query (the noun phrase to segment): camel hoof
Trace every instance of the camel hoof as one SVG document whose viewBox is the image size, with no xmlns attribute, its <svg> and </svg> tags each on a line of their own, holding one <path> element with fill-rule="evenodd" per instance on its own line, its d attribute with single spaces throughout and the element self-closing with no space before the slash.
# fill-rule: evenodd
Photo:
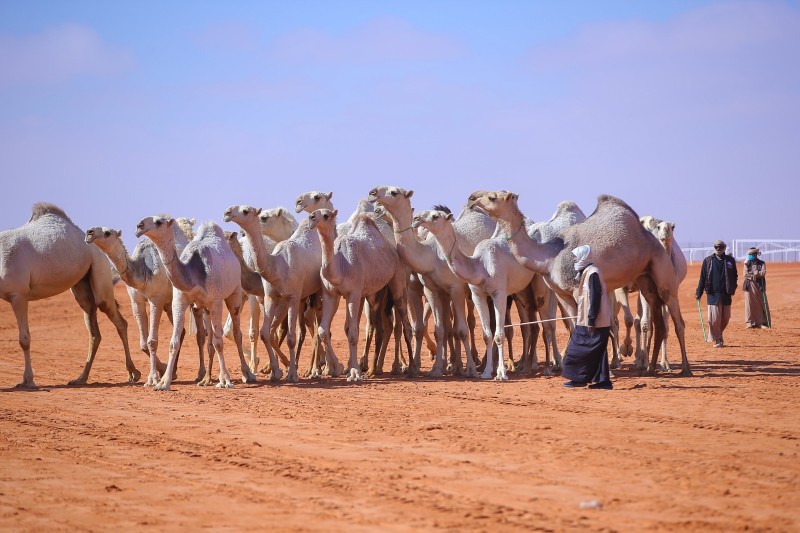
<svg viewBox="0 0 800 533">
<path fill-rule="evenodd" d="M 543 376 L 548 377 L 552 377 L 554 374 L 552 367 L 546 367 L 543 372 Z"/>
<path fill-rule="evenodd" d="M 403 371 L 399 365 L 393 365 L 391 371 L 390 370 L 390 375 L 399 375 L 403 374 Z"/>
<path fill-rule="evenodd" d="M 283 374 L 282 370 L 276 368 L 271 371 L 270 381 L 275 382 L 276 382 L 280 381 L 283 376 Z"/>
<path fill-rule="evenodd" d="M 70 381 L 68 384 L 71 386 L 80 385 L 85 385 L 87 382 L 87 377 L 82 375 L 75 379 Z"/>
<path fill-rule="evenodd" d="M 620 364 L 619 360 L 612 360 L 610 367 L 612 369 L 616 369 L 620 368 L 621 364 Z"/>
<path fill-rule="evenodd" d="M 507 377 L 506 373 L 502 373 L 498 372 L 494 379 L 496 381 L 508 381 L 508 377 Z"/>
<path fill-rule="evenodd" d="M 233 384 L 228 376 L 220 376 L 219 381 L 216 385 L 216 388 L 233 388 L 235 384 Z"/>
<path fill-rule="evenodd" d="M 249 368 L 247 372 L 243 372 L 242 379 L 242 383 L 257 383 L 258 380 L 256 375 L 250 370 L 249 371 Z"/>
<path fill-rule="evenodd" d="M 641 372 L 642 377 L 643 376 L 652 377 L 656 375 L 656 373 L 654 369 L 646 369 Z"/>
<path fill-rule="evenodd" d="M 134 368 L 133 370 L 129 371 L 128 372 L 128 382 L 131 383 L 135 383 L 139 381 L 141 377 L 141 372 Z"/>
<path fill-rule="evenodd" d="M 213 383 L 209 375 L 206 375 L 204 378 L 197 382 L 197 386 L 209 386 Z"/>
<path fill-rule="evenodd" d="M 347 380 L 349 382 L 355 382 L 363 380 L 363 376 L 358 368 L 351 368 L 348 375 Z"/>
<path fill-rule="evenodd" d="M 255 359 L 251 359 L 249 367 L 250 372 L 254 374 L 258 372 L 258 366 L 261 360 L 257 357 L 253 358 Z"/>
<path fill-rule="evenodd" d="M 691 377 L 694 375 L 693 374 L 689 368 L 685 368 L 680 371 L 679 376 L 684 377 Z"/>
<path fill-rule="evenodd" d="M 427 377 L 436 378 L 440 378 L 444 376 L 443 371 L 439 368 L 435 368 L 433 369 L 427 373 Z"/>
<path fill-rule="evenodd" d="M 292 372 L 293 371 L 289 371 L 287 374 L 286 378 L 286 382 L 293 383 L 298 383 L 299 381 L 298 375 L 297 375 L 296 371 Z"/>
<path fill-rule="evenodd" d="M 157 373 L 149 373 L 147 381 L 142 385 L 146 388 L 147 387 L 154 386 L 159 383 L 159 382 L 161 378 L 161 374 Z"/>
<path fill-rule="evenodd" d="M 480 376 L 481 379 L 488 380 L 492 379 L 492 375 L 493 374 L 484 372 Z"/>
<path fill-rule="evenodd" d="M 157 384 L 153 387 L 154 390 L 159 391 L 165 391 L 170 390 L 170 383 L 167 383 L 165 379 L 161 378 L 163 379 Z"/>
<path fill-rule="evenodd" d="M 466 372 L 465 377 L 474 379 L 482 377 L 481 376 L 477 371 L 476 369 L 475 369 L 470 369 Z"/>
<path fill-rule="evenodd" d="M 22 389 L 37 389 L 39 388 L 32 379 L 28 380 L 25 380 L 22 382 L 16 385 L 15 388 Z M 71 381 L 70 384 L 72 384 Z"/>
<path fill-rule="evenodd" d="M 201 368 L 198 372 L 197 376 L 194 378 L 194 382 L 199 384 L 199 382 L 203 380 L 206 374 L 205 368 Z"/>
</svg>

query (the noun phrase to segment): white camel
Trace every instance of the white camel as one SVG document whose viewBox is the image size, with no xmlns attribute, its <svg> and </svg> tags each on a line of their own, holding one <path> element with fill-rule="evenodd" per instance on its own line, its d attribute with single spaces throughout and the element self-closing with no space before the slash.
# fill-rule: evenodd
<svg viewBox="0 0 800 533">
<path fill-rule="evenodd" d="M 301 224 L 290 238 L 276 245 L 273 251 L 269 252 L 260 233 L 259 216 L 261 209 L 245 205 L 229 207 L 224 214 L 224 221 L 238 224 L 245 232 L 245 238 L 243 242 L 244 256 L 250 269 L 261 274 L 265 297 L 265 314 L 260 336 L 268 352 L 270 359 L 272 381 L 280 380 L 283 376 L 270 340 L 272 325 L 281 322 L 288 315 L 287 343 L 289 354 L 289 367 L 286 381 L 298 382 L 296 345 L 297 339 L 297 325 L 302 301 L 321 290 L 322 286 L 320 278 L 321 253 L 318 235 L 306 224 Z M 338 375 L 339 369 L 338 361 L 330 360 L 331 354 L 325 354 L 328 358 L 328 371 L 334 376 Z"/>
<path fill-rule="evenodd" d="M 155 247 L 149 239 L 145 239 L 138 243 L 130 257 L 121 238 L 122 231 L 104 227 L 95 227 L 86 231 L 85 241 L 96 246 L 106 254 L 126 285 L 131 302 L 133 314 L 138 326 L 140 338 L 140 349 L 150 358 L 150 372 L 144 386 L 155 386 L 167 366 L 158 359 L 157 351 L 159 342 L 158 337 L 162 311 L 166 313 L 171 324 L 173 320 L 172 310 L 173 288 Z M 204 328 L 199 329 L 197 339 L 200 360 L 197 381 L 201 380 L 206 374 L 203 348 L 206 336 Z M 180 253 L 189 242 L 175 224 L 172 229 L 175 235 L 176 248 Z M 194 309 L 196 322 L 202 323 L 202 312 Z M 181 339 L 182 344 L 186 330 L 183 329 Z"/>
<path fill-rule="evenodd" d="M 388 285 L 403 327 L 403 332 L 408 352 L 412 355 L 410 326 L 407 315 L 406 288 L 407 272 L 394 247 L 381 232 L 372 216 L 365 214 L 357 218 L 350 232 L 335 237 L 337 210 L 321 209 L 314 211 L 309 217 L 310 226 L 318 231 L 322 252 L 321 276 L 326 293 L 343 297 L 347 304 L 347 334 L 350 352 L 347 380 L 351 382 L 363 379 L 357 355 L 358 331 L 358 319 L 363 298 L 370 299 L 374 309 L 376 302 L 374 297 L 382 289 Z M 338 297 L 326 299 L 323 303 L 323 315 L 319 335 L 324 339 L 328 353 L 333 354 L 330 335 L 331 321 L 338 305 Z M 416 367 L 412 360 L 409 367 L 411 375 Z"/>
<path fill-rule="evenodd" d="M 0 296 L 11 304 L 18 324 L 19 343 L 24 355 L 23 381 L 17 387 L 36 388 L 30 353 L 31 338 L 29 329 L 28 302 L 50 297 L 70 289 L 84 313 L 85 323 L 90 335 L 89 354 L 83 371 L 79 377 L 70 381 L 71 385 L 86 383 L 101 339 L 97 318 L 98 309 L 107 315 L 114 325 L 123 343 L 128 382 L 136 382 L 141 376 L 131 359 L 127 339 L 127 323 L 119 312 L 119 306 L 115 299 L 109 262 L 100 250 L 85 243 L 83 231 L 77 227 L 61 209 L 50 203 L 38 203 L 33 206 L 30 220 L 21 227 L 0 232 Z"/>
<path fill-rule="evenodd" d="M 472 298 L 482 323 L 484 340 L 486 345 L 486 366 L 480 377 L 484 379 L 491 379 L 493 371 L 493 344 L 497 346 L 498 358 L 496 380 L 507 380 L 504 350 L 507 296 L 519 293 L 524 297 L 533 277 L 533 273 L 519 265 L 511 253 L 504 237 L 487 239 L 477 245 L 472 256 L 465 255 L 457 244 L 457 239 L 453 225 L 453 215 L 439 210 L 428 210 L 415 215 L 412 220 L 412 227 L 422 226 L 431 232 L 439 246 L 439 251 L 449 265 L 455 275 L 468 283 L 472 294 Z M 488 298 L 492 299 L 495 312 L 495 332 L 491 331 Z"/>
<path fill-rule="evenodd" d="M 214 222 L 202 223 L 194 238 L 179 255 L 175 245 L 174 220 L 168 217 L 154 216 L 142 219 L 137 225 L 136 232 L 137 237 L 148 236 L 158 250 L 159 256 L 173 285 L 173 331 L 167 368 L 160 381 L 154 388 L 158 390 L 168 390 L 171 385 L 179 349 L 185 314 L 188 306 L 193 305 L 204 310 L 209 314 L 213 347 L 216 352 L 220 369 L 218 388 L 233 387 L 224 359 L 223 348 L 223 304 L 233 316 L 234 338 L 240 361 L 243 383 L 256 382 L 256 376 L 250 371 L 242 350 L 242 337 L 240 327 L 240 311 L 242 300 L 241 275 L 238 261 L 226 241 L 222 229 Z M 199 385 L 207 385 L 211 383 L 210 368 Z"/>
</svg>

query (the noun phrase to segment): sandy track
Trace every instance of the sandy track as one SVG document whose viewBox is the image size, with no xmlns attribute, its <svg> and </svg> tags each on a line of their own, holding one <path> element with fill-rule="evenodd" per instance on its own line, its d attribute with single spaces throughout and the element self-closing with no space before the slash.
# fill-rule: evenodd
<svg viewBox="0 0 800 533">
<path fill-rule="evenodd" d="M 149 526 L 159 530 L 201 526 L 219 529 L 262 529 L 268 526 L 297 530 L 503 529 L 708 530 L 770 529 L 784 531 L 798 528 L 800 423 L 796 408 L 800 395 L 800 308 L 799 265 L 770 264 L 770 300 L 776 324 L 774 330 L 744 330 L 742 297 L 735 297 L 733 321 L 725 337 L 729 346 L 719 351 L 703 343 L 693 297 L 698 267 L 692 267 L 681 295 L 694 378 L 638 376 L 628 360 L 617 374 L 614 391 L 567 390 L 561 387 L 562 378 L 519 377 L 500 383 L 450 378 L 412 380 L 387 376 L 351 386 L 341 378 L 276 385 L 265 381 L 228 390 L 196 387 L 190 380 L 198 371 L 194 339 L 187 339 L 177 382 L 170 393 L 160 393 L 125 383 L 120 343 L 106 317 L 100 319 L 104 338 L 87 387 L 63 385 L 80 373 L 87 339 L 79 310 L 69 293 L 31 306 L 34 369 L 41 391 L 30 392 L 14 390 L 23 369 L 13 314 L 5 303 L 0 310 L 0 529 L 102 530 Z M 124 287 L 116 287 L 127 320 L 132 348 L 139 343 Z M 334 327 L 338 355 L 345 356 L 340 315 Z M 228 348 L 228 366 L 238 380 L 238 364 Z M 602 501 L 602 509 L 580 509 L 580 502 Z M 137 351 L 133 357 L 140 371 L 146 369 L 145 356 Z M 167 355 L 168 330 L 161 331 L 161 354 Z M 679 362 L 677 343 L 670 341 L 671 362 Z M 567 335 L 559 331 L 562 350 Z"/>
</svg>

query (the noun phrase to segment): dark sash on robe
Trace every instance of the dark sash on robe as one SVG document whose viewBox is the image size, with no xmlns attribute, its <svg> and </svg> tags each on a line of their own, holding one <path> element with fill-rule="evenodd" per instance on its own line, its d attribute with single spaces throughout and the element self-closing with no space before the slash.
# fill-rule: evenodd
<svg viewBox="0 0 800 533">
<path fill-rule="evenodd" d="M 610 332 L 610 327 L 596 328 L 593 333 L 589 333 L 588 327 L 577 325 L 574 329 L 564 355 L 562 377 L 573 381 L 586 383 L 591 382 L 605 382 L 610 380 L 610 373 L 608 359 L 607 344 Z"/>
</svg>

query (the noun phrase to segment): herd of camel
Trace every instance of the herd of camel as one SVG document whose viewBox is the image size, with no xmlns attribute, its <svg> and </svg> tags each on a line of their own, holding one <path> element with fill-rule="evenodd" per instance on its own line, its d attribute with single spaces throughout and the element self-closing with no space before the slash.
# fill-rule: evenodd
<svg viewBox="0 0 800 533">
<path fill-rule="evenodd" d="M 457 218 L 445 207 L 414 213 L 411 190 L 391 186 L 374 187 L 346 222 L 339 223 L 330 193 L 313 191 L 298 196 L 294 212 L 309 214 L 300 224 L 284 207 L 266 210 L 242 204 L 224 210 L 223 221 L 236 223 L 242 231 L 225 232 L 214 222 L 203 223 L 194 233 L 194 220 L 161 215 L 144 218 L 136 225 L 136 237 L 144 237 L 130 256 L 121 239 L 122 231 L 98 226 L 83 232 L 55 204 L 37 203 L 27 224 L 0 233 L 0 296 L 11 304 L 17 320 L 25 365 L 21 387 L 36 388 L 31 362 L 27 303 L 71 289 L 83 311 L 90 336 L 89 354 L 82 374 L 69 384 L 85 384 L 100 342 L 97 309 L 109 316 L 123 343 L 129 382 L 137 382 L 141 376 L 130 357 L 126 324 L 114 295 L 115 273 L 126 284 L 140 335 L 140 349 L 149 357 L 150 369 L 144 385 L 167 391 L 175 378 L 180 351 L 187 329 L 195 332 L 201 360 L 196 382 L 209 385 L 214 353 L 219 365 L 217 388 L 233 386 L 223 355 L 223 336 L 233 339 L 239 356 L 243 383 L 254 382 L 258 371 L 257 345 L 260 338 L 270 358 L 261 370 L 277 382 L 286 373 L 285 381 L 298 382 L 298 356 L 308 330 L 312 338 L 307 377 L 346 375 L 348 382 L 383 373 L 384 357 L 393 333 L 396 344 L 392 372 L 418 376 L 423 339 L 434 357 L 429 376 L 458 375 L 506 381 L 508 371 L 538 371 L 536 343 L 542 329 L 546 354 L 544 373 L 550 375 L 562 365 L 554 328 L 559 314 L 569 329 L 573 327 L 578 289 L 571 250 L 587 243 L 616 305 L 625 311 L 626 339 L 620 348 L 618 322 L 613 329 L 613 367 L 619 366 L 620 357 L 634 354 L 629 330 L 636 324 L 636 366 L 648 374 L 655 373 L 659 351 L 663 368 L 669 370 L 665 343 L 670 315 L 681 350 L 683 375 L 691 375 L 684 340 L 684 324 L 678 302 L 678 287 L 686 274 L 686 260 L 673 238 L 674 223 L 639 216 L 624 201 L 608 195 L 600 196 L 595 211 L 587 218 L 574 202 L 562 202 L 549 222 L 534 223 L 519 210 L 517 194 L 503 190 L 474 192 Z M 346 312 L 345 329 L 349 351 L 347 368 L 339 362 L 331 342 L 331 322 L 343 298 Z M 516 305 L 522 325 L 523 354 L 514 362 L 508 320 L 510 305 Z M 173 325 L 167 364 L 162 363 L 157 354 L 159 325 L 164 312 Z M 248 300 L 251 312 L 249 361 L 245 356 L 240 325 L 241 310 Z M 483 358 L 478 357 L 474 333 L 476 309 L 486 347 Z M 366 342 L 362 358 L 357 357 L 361 311 L 366 315 Z M 639 291 L 637 320 L 628 308 L 628 292 Z M 434 340 L 427 338 L 427 321 L 434 317 Z M 223 305 L 229 312 L 226 323 L 223 318 Z M 288 357 L 280 350 L 285 340 Z"/>
</svg>

